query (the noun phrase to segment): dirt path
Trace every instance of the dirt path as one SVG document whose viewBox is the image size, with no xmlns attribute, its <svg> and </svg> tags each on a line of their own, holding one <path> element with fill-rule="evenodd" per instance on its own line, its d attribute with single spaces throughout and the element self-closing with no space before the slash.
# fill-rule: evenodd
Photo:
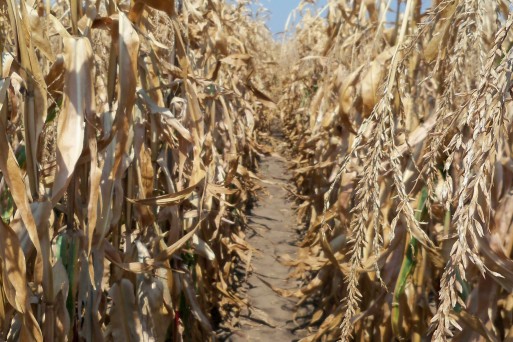
<svg viewBox="0 0 513 342">
<path fill-rule="evenodd" d="M 296 289 L 298 285 L 295 281 L 286 279 L 290 269 L 279 262 L 279 257 L 286 254 L 295 257 L 297 250 L 296 218 L 291 203 L 287 198 L 287 192 L 281 185 L 288 185 L 288 171 L 285 162 L 277 157 L 270 156 L 264 157 L 260 165 L 260 176 L 265 179 L 277 184 L 264 184 L 268 194 L 261 193 L 258 201 L 250 214 L 249 229 L 247 233 L 248 242 L 259 252 L 252 257 L 252 265 L 253 271 L 249 276 L 245 289 L 248 300 L 253 309 L 243 312 L 241 319 L 242 326 L 240 330 L 234 332 L 229 341 L 235 342 L 256 341 L 272 341 L 279 342 L 294 341 L 299 339 L 297 328 L 293 321 L 293 316 L 296 309 L 294 300 L 280 297 L 265 284 L 262 279 L 274 286 L 285 289 Z"/>
</svg>

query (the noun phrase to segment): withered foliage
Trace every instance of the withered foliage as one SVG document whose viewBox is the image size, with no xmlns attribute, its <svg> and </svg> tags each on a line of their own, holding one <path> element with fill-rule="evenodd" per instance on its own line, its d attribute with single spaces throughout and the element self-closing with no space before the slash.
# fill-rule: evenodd
<svg viewBox="0 0 513 342">
<path fill-rule="evenodd" d="M 249 19 L 247 1 L 232 3 L 216 0 L 56 1 L 8 0 L 0 2 L 0 48 L 1 54 L 0 119 L 0 339 L 28 341 L 80 340 L 91 341 L 205 341 L 213 339 L 221 319 L 232 316 L 247 303 L 233 291 L 237 276 L 235 263 L 248 263 L 252 252 L 244 239 L 245 212 L 248 199 L 257 186 L 252 171 L 261 148 L 256 139 L 258 130 L 268 125 L 268 111 L 275 106 L 265 90 L 270 86 L 259 76 L 273 61 L 275 44 L 263 24 Z"/>
<path fill-rule="evenodd" d="M 320 14 L 305 12 L 290 41 L 280 49 L 282 62 L 292 66 L 281 78 L 284 93 L 279 102 L 282 118 L 295 156 L 294 179 L 297 186 L 298 222 L 306 223 L 300 256 L 288 263 L 295 266 L 292 276 L 305 280 L 302 289 L 283 293 L 316 305 L 311 317 L 312 334 L 303 341 L 361 340 L 390 341 L 394 339 L 420 340 L 501 340 L 513 338 L 512 184 L 513 178 L 511 147 L 512 92 L 512 3 L 508 1 L 451 0 L 357 1 L 330 0 Z M 311 0 L 299 5 L 304 9 Z"/>
<path fill-rule="evenodd" d="M 272 128 L 271 119 L 278 112 L 293 153 L 293 179 L 297 188 L 298 220 L 305 228 L 298 257 L 287 261 L 295 267 L 292 275 L 305 283 L 299 290 L 282 292 L 314 307 L 310 317 L 310 335 L 303 341 L 364 340 L 513 340 L 513 162 L 511 153 L 513 5 L 509 0 L 331 0 L 317 13 L 311 12 L 313 1 L 302 1 L 295 31 L 276 44 L 263 24 L 250 18 L 249 1 L 193 0 L 79 1 L 7 0 L 0 2 L 0 216 L 0 340 L 106 340 L 207 341 L 248 302 L 236 294 L 240 265 L 249 270 L 252 248 L 244 240 L 245 210 L 258 184 L 254 172 L 258 155 L 267 150 L 258 143 L 258 133 Z M 281 98 L 276 106 L 271 95 Z"/>
</svg>

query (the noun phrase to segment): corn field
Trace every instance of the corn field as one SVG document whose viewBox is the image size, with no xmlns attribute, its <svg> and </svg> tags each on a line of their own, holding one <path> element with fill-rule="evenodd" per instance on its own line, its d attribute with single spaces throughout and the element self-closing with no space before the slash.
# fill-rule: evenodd
<svg viewBox="0 0 513 342">
<path fill-rule="evenodd" d="M 257 0 L 45 0 L 0 0 L 0 341 L 232 341 L 224 333 L 239 329 L 238 317 L 254 304 L 239 290 L 253 270 L 252 261 L 258 251 L 247 241 L 252 207 L 265 196 L 266 176 L 259 168 L 262 158 L 272 155 L 287 159 L 290 201 L 296 215 L 298 253 L 275 261 L 290 267 L 288 277 L 301 285 L 294 289 L 269 286 L 276 295 L 294 300 L 296 311 L 291 313 L 291 322 L 307 310 L 302 341 L 513 341 L 513 126 L 513 3 L 509 0 L 349 0 L 301 0 L 282 36 L 275 38 L 265 25 L 266 14 Z M 284 139 L 286 150 L 278 148 L 273 139 Z M 271 137 L 279 130 L 283 137 Z"/>
</svg>

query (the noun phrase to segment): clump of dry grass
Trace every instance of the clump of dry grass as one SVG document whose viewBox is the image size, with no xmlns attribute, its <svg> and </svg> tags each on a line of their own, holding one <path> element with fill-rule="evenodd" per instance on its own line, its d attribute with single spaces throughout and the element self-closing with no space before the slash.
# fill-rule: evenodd
<svg viewBox="0 0 513 342">
<path fill-rule="evenodd" d="M 7 1 L 0 5 L 0 50 L 2 54 L 0 90 L 0 212 L 2 216 L 0 223 L 0 335 L 2 340 L 127 340 L 212 340 L 221 322 L 247 303 L 236 295 L 232 285 L 238 281 L 234 270 L 236 262 L 249 262 L 250 248 L 244 241 L 245 207 L 255 185 L 252 171 L 261 148 L 256 133 L 266 125 L 269 108 L 275 106 L 265 93 L 268 81 L 258 75 L 273 61 L 271 36 L 262 24 L 248 19 L 246 0 L 232 5 L 221 1 L 85 1 Z"/>
<path fill-rule="evenodd" d="M 511 119 L 510 70 L 511 21 L 508 2 L 442 1 L 425 2 L 409 0 L 390 7 L 403 9 L 396 15 L 387 15 L 390 1 L 361 2 L 328 1 L 328 15 L 322 20 L 306 15 L 287 46 L 297 51 L 296 64 L 281 77 L 286 92 L 280 100 L 280 108 L 296 157 L 295 181 L 298 188 L 299 221 L 307 221 L 300 259 L 289 263 L 296 266 L 293 276 L 304 279 L 306 285 L 297 292 L 285 293 L 307 300 L 314 298 L 319 304 L 310 321 L 319 328 L 305 340 L 370 339 L 390 340 L 394 337 L 419 340 L 430 334 L 435 340 L 481 338 L 497 340 L 511 336 L 510 308 L 506 305 L 512 293 L 510 213 L 506 209 L 510 200 L 509 140 Z"/>
</svg>

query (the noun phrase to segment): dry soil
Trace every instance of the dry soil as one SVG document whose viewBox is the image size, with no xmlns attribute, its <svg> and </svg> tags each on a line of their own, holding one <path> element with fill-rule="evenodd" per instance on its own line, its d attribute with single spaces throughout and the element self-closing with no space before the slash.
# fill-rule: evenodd
<svg viewBox="0 0 513 342">
<path fill-rule="evenodd" d="M 296 341 L 301 337 L 296 325 L 293 320 L 293 316 L 296 311 L 296 303 L 294 299 L 284 298 L 275 293 L 264 281 L 273 286 L 284 289 L 297 289 L 298 285 L 295 281 L 286 279 L 290 269 L 279 262 L 280 257 L 286 254 L 295 257 L 297 250 L 297 226 L 294 212 L 285 187 L 290 186 L 286 161 L 276 156 L 265 156 L 260 164 L 259 177 L 265 180 L 265 190 L 259 195 L 259 199 L 250 214 L 249 228 L 247 232 L 248 241 L 257 251 L 252 259 L 252 271 L 249 275 L 247 283 L 243 290 L 250 304 L 249 310 L 244 310 L 241 319 L 241 328 L 233 333 L 229 340 L 233 342 L 258 341 L 270 341 L 277 342 Z"/>
</svg>

